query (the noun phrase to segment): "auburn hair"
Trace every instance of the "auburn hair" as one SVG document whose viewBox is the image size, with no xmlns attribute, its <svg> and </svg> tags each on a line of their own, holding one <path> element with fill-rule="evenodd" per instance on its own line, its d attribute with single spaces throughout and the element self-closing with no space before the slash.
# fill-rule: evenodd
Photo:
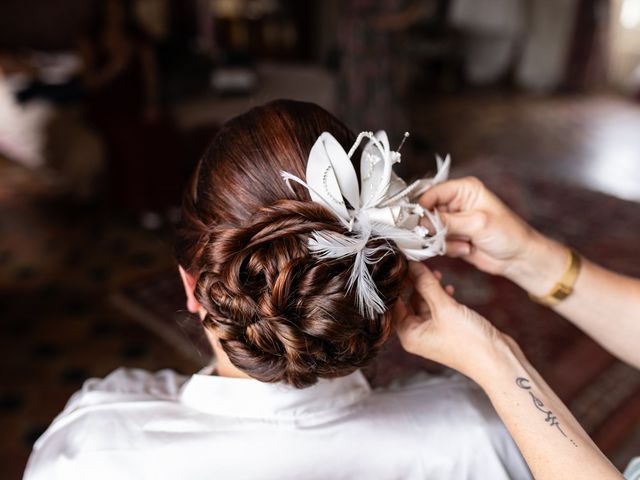
<svg viewBox="0 0 640 480">
<path fill-rule="evenodd" d="M 347 288 L 353 257 L 331 260 L 321 260 L 310 254 L 306 244 L 313 231 L 345 231 L 330 211 L 311 200 L 307 190 L 296 184 L 290 189 L 280 176 L 283 170 L 304 178 L 308 154 L 322 132 L 330 132 L 347 151 L 356 137 L 345 125 L 319 106 L 303 102 L 279 100 L 253 109 L 229 121 L 218 131 L 197 166 L 183 198 L 182 219 L 177 232 L 176 254 L 179 264 L 196 279 L 195 295 L 205 311 L 204 326 L 214 331 L 231 362 L 248 375 L 263 382 L 285 382 L 300 388 L 314 384 L 318 379 L 344 376 L 363 366 L 373 358 L 392 332 L 391 313 L 363 316 L 357 308 L 354 294 Z M 378 262 L 369 266 L 371 275 L 388 310 L 397 298 L 408 266 L 405 257 L 395 249 L 380 256 Z M 383 240 L 371 239 L 371 246 Z"/>
</svg>

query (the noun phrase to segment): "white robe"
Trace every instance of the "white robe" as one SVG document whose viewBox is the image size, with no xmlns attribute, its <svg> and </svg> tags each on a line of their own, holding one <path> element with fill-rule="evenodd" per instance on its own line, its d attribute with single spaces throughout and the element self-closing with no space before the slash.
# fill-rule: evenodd
<svg viewBox="0 0 640 480">
<path fill-rule="evenodd" d="M 90 379 L 70 400 L 64 410 L 36 443 L 24 476 L 25 480 L 124 479 L 181 480 L 212 479 L 530 479 L 530 474 L 514 443 L 483 393 L 469 381 L 458 375 L 438 377 L 423 375 L 385 389 L 372 389 L 360 371 L 335 380 L 322 380 L 312 387 L 300 390 L 285 385 L 199 374 L 187 378 L 167 369 L 153 374 L 142 370 L 118 369 L 104 379 Z"/>
</svg>

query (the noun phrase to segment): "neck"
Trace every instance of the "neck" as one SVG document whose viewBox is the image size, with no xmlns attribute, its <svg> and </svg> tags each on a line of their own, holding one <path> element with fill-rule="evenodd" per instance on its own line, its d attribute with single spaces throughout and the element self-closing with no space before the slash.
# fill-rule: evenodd
<svg viewBox="0 0 640 480">
<path fill-rule="evenodd" d="M 240 378 L 251 378 L 245 373 L 233 365 L 229 359 L 228 356 L 222 347 L 216 334 L 205 328 L 205 332 L 214 352 L 214 357 L 216 361 L 216 374 L 221 377 Z"/>
<path fill-rule="evenodd" d="M 245 378 L 249 379 L 251 377 L 233 365 L 219 343 L 214 348 L 214 353 L 216 361 L 216 371 L 217 375 L 222 377 L 239 378 Z"/>
</svg>

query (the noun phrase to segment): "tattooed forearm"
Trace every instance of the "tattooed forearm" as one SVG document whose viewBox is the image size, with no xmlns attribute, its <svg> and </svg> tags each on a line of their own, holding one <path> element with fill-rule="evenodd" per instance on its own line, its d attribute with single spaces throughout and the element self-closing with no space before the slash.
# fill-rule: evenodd
<svg viewBox="0 0 640 480">
<path fill-rule="evenodd" d="M 523 390 L 527 391 L 536 409 L 537 409 L 545 415 L 545 422 L 554 427 L 575 446 L 577 447 L 577 444 L 567 436 L 557 418 L 544 404 L 533 392 L 530 383 L 529 379 L 522 377 L 518 377 L 515 381 L 516 385 Z"/>
</svg>

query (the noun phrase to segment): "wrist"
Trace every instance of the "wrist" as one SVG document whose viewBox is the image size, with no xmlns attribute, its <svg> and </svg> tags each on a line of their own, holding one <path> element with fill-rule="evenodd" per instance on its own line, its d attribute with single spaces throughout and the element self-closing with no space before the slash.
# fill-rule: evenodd
<svg viewBox="0 0 640 480">
<path fill-rule="evenodd" d="M 521 257 L 510 266 L 505 276 L 529 293 L 536 296 L 542 296 L 547 294 L 561 277 L 566 269 L 568 251 L 566 246 L 544 236 L 538 232 L 533 231 Z"/>
<path fill-rule="evenodd" d="M 504 383 L 505 379 L 509 382 L 519 376 L 526 372 L 526 361 L 520 348 L 512 338 L 502 333 L 493 343 L 490 349 L 486 351 L 483 367 L 472 379 L 490 396 L 493 391 L 500 388 Z"/>
</svg>

